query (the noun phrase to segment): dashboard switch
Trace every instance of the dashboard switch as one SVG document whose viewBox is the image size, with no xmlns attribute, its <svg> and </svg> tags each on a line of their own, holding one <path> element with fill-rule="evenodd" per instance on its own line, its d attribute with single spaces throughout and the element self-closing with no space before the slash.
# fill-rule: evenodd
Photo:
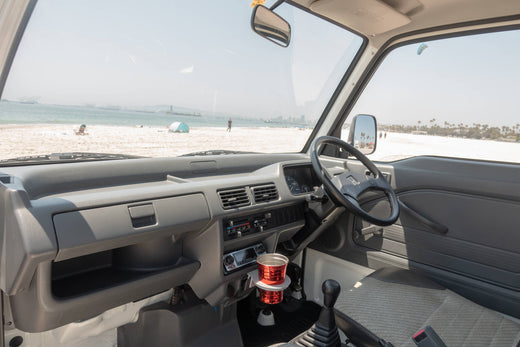
<svg viewBox="0 0 520 347">
<path fill-rule="evenodd" d="M 226 265 L 230 265 L 234 263 L 234 261 L 235 261 L 233 256 L 231 255 L 227 255 L 224 260 L 224 261 Z"/>
</svg>

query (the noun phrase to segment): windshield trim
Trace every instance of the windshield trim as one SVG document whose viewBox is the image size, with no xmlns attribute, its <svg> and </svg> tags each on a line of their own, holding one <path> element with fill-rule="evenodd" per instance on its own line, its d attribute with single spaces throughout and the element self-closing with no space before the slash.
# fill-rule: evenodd
<svg viewBox="0 0 520 347">
<path fill-rule="evenodd" d="M 29 0 L 27 4 L 23 15 L 19 23 L 11 43 L 10 47 L 8 47 L 8 52 L 5 59 L 3 66 L 0 67 L 0 99 L 1 99 L 13 61 L 14 61 L 20 43 L 22 39 L 27 26 L 37 2 L 37 0 Z"/>
</svg>

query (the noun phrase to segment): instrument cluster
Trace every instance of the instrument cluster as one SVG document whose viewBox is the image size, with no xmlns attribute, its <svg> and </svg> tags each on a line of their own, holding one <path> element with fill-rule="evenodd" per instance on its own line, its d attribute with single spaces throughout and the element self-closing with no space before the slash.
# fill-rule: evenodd
<svg viewBox="0 0 520 347">
<path fill-rule="evenodd" d="M 286 182 L 291 193 L 295 195 L 305 194 L 313 191 L 315 186 L 319 186 L 320 182 L 317 178 L 312 168 L 312 166 L 308 165 L 300 165 L 296 166 L 290 166 L 284 167 L 284 173 Z"/>
</svg>

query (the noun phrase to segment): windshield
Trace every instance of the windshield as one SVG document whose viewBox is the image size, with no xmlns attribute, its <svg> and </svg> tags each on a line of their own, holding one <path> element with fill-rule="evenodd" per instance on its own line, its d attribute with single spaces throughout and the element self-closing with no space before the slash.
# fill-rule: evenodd
<svg viewBox="0 0 520 347">
<path fill-rule="evenodd" d="M 250 28 L 251 1 L 156 1 L 152 3 L 141 1 L 100 1 L 39 0 L 27 27 L 13 63 L 0 103 L 0 159 L 68 152 L 114 153 L 150 157 L 176 156 L 194 153 L 279 152 L 297 152 L 301 150 L 321 114 L 362 43 L 361 38 L 346 30 L 284 3 L 275 10 L 290 23 L 292 28 L 291 45 L 286 49 L 257 36 Z"/>
</svg>

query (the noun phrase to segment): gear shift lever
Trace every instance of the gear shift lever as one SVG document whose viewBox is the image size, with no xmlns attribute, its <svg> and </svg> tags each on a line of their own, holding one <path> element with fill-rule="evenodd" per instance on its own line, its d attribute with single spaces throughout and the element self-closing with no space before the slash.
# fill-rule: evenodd
<svg viewBox="0 0 520 347">
<path fill-rule="evenodd" d="M 333 307 L 340 293 L 340 286 L 337 281 L 330 279 L 322 283 L 322 290 L 324 297 L 324 305 L 322 308 L 318 321 L 307 331 L 293 340 L 293 342 L 299 345 L 306 346 L 337 347 L 341 346 L 338 330 L 335 322 L 334 311 Z"/>
<path fill-rule="evenodd" d="M 320 313 L 319 319 L 316 325 L 329 330 L 335 330 L 337 333 L 337 328 L 335 323 L 334 312 L 334 304 L 335 304 L 340 292 L 340 286 L 338 282 L 334 280 L 330 279 L 323 282 L 322 286 L 322 290 L 324 297 L 324 306 Z"/>
</svg>

